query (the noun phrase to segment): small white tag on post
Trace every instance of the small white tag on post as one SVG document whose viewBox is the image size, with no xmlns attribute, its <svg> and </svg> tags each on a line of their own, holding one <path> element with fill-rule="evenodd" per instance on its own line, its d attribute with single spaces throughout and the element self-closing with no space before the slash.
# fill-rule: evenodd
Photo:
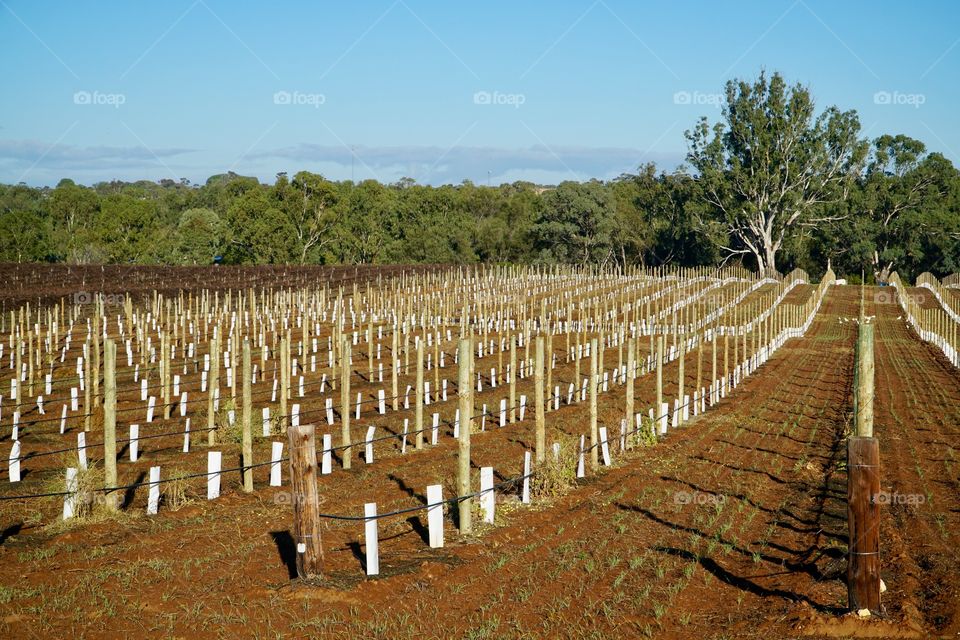
<svg viewBox="0 0 960 640">
<path fill-rule="evenodd" d="M 531 464 L 531 452 L 526 451 L 524 455 L 524 459 L 522 493 L 521 500 L 523 504 L 530 504 L 530 486 Z"/>
<path fill-rule="evenodd" d="M 519 421 L 523 421 L 524 419 L 527 401 L 526 395 L 521 394 L 519 400 Z"/>
<path fill-rule="evenodd" d="M 366 442 L 365 449 L 365 462 L 368 464 L 372 463 L 374 458 L 372 441 L 375 433 L 375 426 L 370 426 L 366 432 L 365 441 Z"/>
<path fill-rule="evenodd" d="M 376 503 L 366 503 L 364 509 L 365 520 L 364 527 L 364 534 L 366 550 L 366 575 L 379 575 L 378 525 Z"/>
<path fill-rule="evenodd" d="M 439 413 L 433 413 L 432 416 L 431 445 L 437 445 L 438 441 L 439 429 Z"/>
<path fill-rule="evenodd" d="M 160 495 L 160 466 L 151 466 L 149 472 L 149 482 L 148 497 L 147 514 L 152 515 L 157 514 Z"/>
<path fill-rule="evenodd" d="M 272 442 L 271 462 L 270 473 L 270 486 L 281 487 L 281 461 L 283 450 L 283 442 Z"/>
<path fill-rule="evenodd" d="M 584 473 L 584 456 L 585 436 L 581 435 L 579 444 L 578 459 L 576 475 L 577 478 L 583 478 L 585 474 Z"/>
<path fill-rule="evenodd" d="M 378 411 L 380 415 L 384 415 L 386 413 L 385 396 L 385 391 L 381 388 L 378 392 Z"/>
<path fill-rule="evenodd" d="M 129 457 L 131 462 L 137 462 L 139 451 L 139 444 L 138 440 L 139 436 L 139 425 L 135 424 L 131 424 L 129 427 Z"/>
<path fill-rule="evenodd" d="M 322 443 L 323 448 L 321 466 L 321 474 L 326 475 L 332 473 L 332 438 L 331 434 L 323 434 Z"/>
<path fill-rule="evenodd" d="M 442 548 L 444 544 L 443 527 L 443 508 L 442 485 L 431 485 L 427 487 L 427 503 L 428 507 L 427 512 L 428 520 L 429 546 L 432 548 Z"/>
<path fill-rule="evenodd" d="M 334 421 L 333 400 L 332 398 L 327 398 L 325 401 L 325 405 L 327 424 L 332 425 Z"/>
<path fill-rule="evenodd" d="M 67 495 L 64 496 L 63 515 L 64 520 L 74 517 L 77 497 L 78 481 L 77 482 L 78 468 L 66 468 L 66 487 Z"/>
<path fill-rule="evenodd" d="M 601 450 L 603 462 L 605 466 L 610 466 L 611 464 L 608 441 L 608 436 L 606 427 L 599 427 L 599 434 Z"/>
<path fill-rule="evenodd" d="M 403 431 L 401 446 L 401 455 L 405 454 L 406 449 L 407 445 L 409 424 L 409 419 L 404 418 Z"/>
<path fill-rule="evenodd" d="M 489 524 L 493 524 L 495 516 L 495 494 L 493 488 L 493 467 L 481 467 L 480 472 L 480 492 L 479 499 L 481 508 L 484 513 L 483 521 Z"/>
<path fill-rule="evenodd" d="M 77 435 L 78 460 L 79 468 L 85 470 L 87 469 L 86 442 L 85 432 L 81 431 Z"/>
<path fill-rule="evenodd" d="M 507 399 L 500 399 L 499 427 L 505 427 L 507 420 Z"/>
<path fill-rule="evenodd" d="M 271 432 L 271 416 L 269 407 L 264 407 L 262 410 L 262 434 L 265 438 L 269 436 Z"/>
<path fill-rule="evenodd" d="M 207 499 L 212 500 L 218 498 L 220 494 L 220 486 L 221 474 L 220 474 L 222 459 L 222 452 L 218 451 L 208 451 L 207 494 Z"/>
<path fill-rule="evenodd" d="M 9 472 L 9 479 L 11 483 L 21 481 L 20 462 L 21 445 L 20 441 L 14 441 L 11 450 L 9 457 L 9 462 L 8 466 Z"/>
<path fill-rule="evenodd" d="M 190 423 L 191 419 L 187 418 L 185 422 L 185 427 L 183 445 L 183 453 L 188 453 L 190 449 Z"/>
</svg>

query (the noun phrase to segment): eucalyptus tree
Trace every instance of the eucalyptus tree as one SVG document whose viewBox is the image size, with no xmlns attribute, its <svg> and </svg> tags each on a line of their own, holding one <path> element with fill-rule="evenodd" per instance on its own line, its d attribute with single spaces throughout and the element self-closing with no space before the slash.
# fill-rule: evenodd
<svg viewBox="0 0 960 640">
<path fill-rule="evenodd" d="M 832 106 L 817 114 L 809 89 L 799 84 L 789 87 L 781 75 L 775 72 L 769 79 L 763 71 L 756 81 L 732 80 L 727 83 L 723 119 L 711 126 L 704 117 L 686 135 L 689 146 L 687 159 L 697 172 L 703 196 L 733 241 L 722 247 L 731 254 L 752 254 L 761 272 L 776 270 L 776 256 L 788 237 L 804 227 L 820 225 L 832 219 L 823 207 L 844 198 L 863 168 L 869 144 L 859 137 L 861 124 L 855 111 L 842 111 Z"/>
</svg>

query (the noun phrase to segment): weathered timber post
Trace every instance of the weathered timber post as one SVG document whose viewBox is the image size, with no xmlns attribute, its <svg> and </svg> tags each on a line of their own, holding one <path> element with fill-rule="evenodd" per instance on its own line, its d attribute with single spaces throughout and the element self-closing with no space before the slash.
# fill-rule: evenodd
<svg viewBox="0 0 960 640">
<path fill-rule="evenodd" d="M 857 436 L 873 437 L 873 415 L 874 377 L 875 373 L 873 343 L 874 326 L 869 324 L 861 324 L 859 328 L 858 345 L 858 373 L 856 427 Z"/>
<path fill-rule="evenodd" d="M 470 359 L 472 355 L 471 341 L 462 337 L 459 341 L 458 370 L 458 393 L 459 423 L 458 492 L 460 496 L 471 494 L 470 471 L 470 438 L 471 426 L 469 397 L 472 390 Z M 472 500 L 464 497 L 458 504 L 459 525 L 461 534 L 468 535 L 472 532 L 472 520 L 471 516 Z"/>
<path fill-rule="evenodd" d="M 294 514 L 294 542 L 296 546 L 296 563 L 297 573 L 300 578 L 322 575 L 324 558 L 322 545 L 317 482 L 317 467 L 314 425 L 290 425 L 288 430 L 290 469 L 290 481 Z"/>
<path fill-rule="evenodd" d="M 849 530 L 848 583 L 848 599 L 850 608 L 855 611 L 865 610 L 880 611 L 879 515 L 880 475 L 879 445 L 877 439 L 873 437 L 873 398 L 874 390 L 873 325 L 860 324 L 857 357 L 858 376 L 856 392 L 857 415 L 856 420 L 857 435 L 848 440 L 847 464 L 848 472 L 848 526 Z"/>
<path fill-rule="evenodd" d="M 598 339 L 592 338 L 590 345 L 590 368 L 588 385 L 590 418 L 591 458 L 591 469 L 597 470 L 599 462 L 598 408 L 597 403 L 598 351 L 597 347 Z"/>
<path fill-rule="evenodd" d="M 217 392 L 219 388 L 219 361 L 220 357 L 219 344 L 219 337 L 213 339 L 210 348 L 210 378 L 208 382 L 207 430 L 208 436 L 208 445 L 213 447 L 216 443 L 215 400 Z"/>
<path fill-rule="evenodd" d="M 544 339 L 542 335 L 536 338 L 534 373 L 535 387 L 535 408 L 536 430 L 535 460 L 538 464 L 543 462 L 545 458 L 546 443 L 545 422 L 544 364 Z"/>
<path fill-rule="evenodd" d="M 634 399 L 636 374 L 635 367 L 635 342 L 632 338 L 628 340 L 627 349 L 627 369 L 625 409 L 625 417 L 628 432 L 634 428 L 634 421 L 635 404 Z M 627 443 L 631 442 L 634 438 L 628 438 Z"/>
<path fill-rule="evenodd" d="M 117 474 L 116 409 L 116 345 L 113 341 L 108 339 L 104 344 L 105 353 L 104 372 L 104 435 L 104 482 L 106 488 L 116 487 L 118 483 Z M 118 507 L 116 494 L 108 491 L 105 495 L 105 503 L 108 509 L 115 511 Z"/>
<path fill-rule="evenodd" d="M 417 344 L 416 382 L 415 393 L 415 445 L 418 450 L 423 448 L 424 444 L 423 422 L 424 404 L 424 345 L 425 341 L 422 335 Z"/>
<path fill-rule="evenodd" d="M 868 609 L 875 612 L 880 610 L 879 514 L 880 473 L 879 462 L 879 446 L 876 438 L 855 436 L 848 439 L 848 511 L 849 547 L 847 579 L 848 583 L 848 599 L 850 610 Z"/>
<path fill-rule="evenodd" d="M 253 491 L 253 481 L 252 430 L 252 396 L 251 385 L 252 373 L 250 344 L 248 339 L 244 338 L 242 348 L 242 467 L 243 491 L 249 493 Z"/>
<path fill-rule="evenodd" d="M 342 456 L 342 465 L 344 469 L 350 469 L 352 452 L 350 426 L 350 383 L 352 348 L 349 338 L 344 337 L 340 349 L 341 363 L 341 443 L 343 447 Z"/>
</svg>

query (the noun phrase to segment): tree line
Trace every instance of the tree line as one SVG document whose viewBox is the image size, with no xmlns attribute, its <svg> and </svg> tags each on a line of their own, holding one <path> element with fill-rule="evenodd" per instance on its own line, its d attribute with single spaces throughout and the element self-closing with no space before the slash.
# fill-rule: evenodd
<svg viewBox="0 0 960 640">
<path fill-rule="evenodd" d="M 807 87 L 787 84 L 779 73 L 728 82 L 723 116 L 714 124 L 703 118 L 687 131 L 687 164 L 672 172 L 659 171 L 652 163 L 608 181 L 565 182 L 547 187 L 521 181 L 489 188 L 466 181 L 457 185 L 425 186 L 405 177 L 396 183 L 332 181 L 312 172 L 278 173 L 272 185 L 233 172 L 212 176 L 201 186 L 182 181 L 101 182 L 88 187 L 64 178 L 55 188 L 0 184 L 0 260 L 20 262 L 117 263 L 199 265 L 221 262 L 226 264 L 495 263 L 561 263 L 613 265 L 715 265 L 737 261 L 753 269 L 787 271 L 798 266 L 817 276 L 830 260 L 837 273 L 883 281 L 893 269 L 910 279 L 927 270 L 939 276 L 960 270 L 960 173 L 944 155 L 928 152 L 922 142 L 900 134 L 863 139 L 857 112 L 830 107 L 818 112 Z"/>
</svg>

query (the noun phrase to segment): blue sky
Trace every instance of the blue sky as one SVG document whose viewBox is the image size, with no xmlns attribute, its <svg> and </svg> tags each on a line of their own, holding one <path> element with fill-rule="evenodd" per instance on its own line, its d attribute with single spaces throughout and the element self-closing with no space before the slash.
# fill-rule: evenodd
<svg viewBox="0 0 960 640">
<path fill-rule="evenodd" d="M 64 176 L 86 184 L 111 179 L 187 178 L 195 182 L 229 170 L 271 181 L 278 171 L 315 170 L 333 179 L 375 178 L 388 183 L 407 175 L 422 183 L 505 182 L 522 179 L 551 184 L 567 179 L 611 178 L 652 160 L 668 171 L 682 162 L 686 148 L 683 133 L 702 115 L 719 118 L 718 98 L 728 78 L 753 78 L 764 68 L 811 87 L 818 105 L 858 110 L 866 137 L 895 132 L 914 136 L 960 165 L 960 82 L 960 2 L 822 2 L 810 0 L 655 2 L 604 0 L 475 3 L 374 0 L 350 3 L 318 2 L 244 3 L 214 0 L 63 2 L 0 0 L 0 53 L 5 97 L 0 103 L 0 182 L 55 185 Z"/>
</svg>

